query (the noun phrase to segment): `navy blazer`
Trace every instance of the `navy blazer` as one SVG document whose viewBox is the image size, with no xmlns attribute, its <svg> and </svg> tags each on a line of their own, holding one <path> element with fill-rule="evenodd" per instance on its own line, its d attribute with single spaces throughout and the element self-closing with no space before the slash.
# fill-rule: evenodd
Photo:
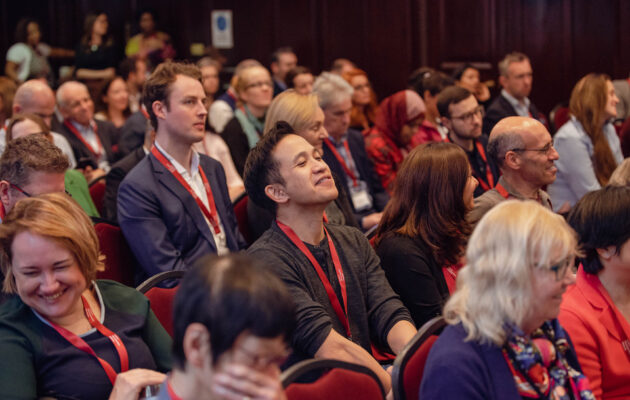
<svg viewBox="0 0 630 400">
<path fill-rule="evenodd" d="M 95 120 L 97 128 L 97 134 L 100 140 L 106 155 L 106 158 L 111 165 L 114 161 L 114 155 L 112 149 L 113 144 L 115 144 L 117 140 L 118 130 L 113 124 L 107 121 Z M 69 142 L 74 153 L 75 158 L 78 164 L 83 159 L 90 159 L 94 164 L 98 165 L 97 159 L 91 151 L 63 124 L 58 125 L 58 133 L 62 134 Z"/>
<path fill-rule="evenodd" d="M 138 163 L 127 175 L 120 186 L 118 194 L 118 219 L 123 233 L 141 268 L 137 276 L 138 283 L 162 271 L 175 270 L 188 270 L 200 257 L 217 252 L 213 236 L 201 210 L 192 196 L 177 180 L 153 155 L 149 154 Z M 237 251 L 245 247 L 245 242 L 240 233 L 228 193 L 225 174 L 220 162 L 204 155 L 200 155 L 200 165 L 209 180 L 218 213 L 226 234 L 227 246 L 231 251 Z"/>
<path fill-rule="evenodd" d="M 141 146 L 130 153 L 123 158 L 112 165 L 110 170 L 107 175 L 105 181 L 106 186 L 103 201 L 103 206 L 102 217 L 106 220 L 112 222 L 117 223 L 117 196 L 120 184 L 125 177 L 146 155 L 143 147 Z"/>
<path fill-rule="evenodd" d="M 347 133 L 348 146 L 350 150 L 355 165 L 360 175 L 360 179 L 366 182 L 369 192 L 373 199 L 373 209 L 358 213 L 353 209 L 357 223 L 361 223 L 361 218 L 371 213 L 383 211 L 389 199 L 389 195 L 384 189 L 378 177 L 375 172 L 372 162 L 368 157 L 365 148 L 365 144 L 362 133 L 353 129 L 349 129 Z M 323 158 L 330 168 L 333 173 L 340 177 L 345 185 L 347 175 L 340 163 L 325 143 L 323 146 Z M 352 201 L 350 192 L 346 184 L 346 193 L 349 202 L 352 207 Z"/>
<path fill-rule="evenodd" d="M 492 102 L 486 111 L 483 120 L 483 134 L 489 135 L 493 127 L 503 118 L 511 116 L 519 116 L 512 105 L 503 95 L 499 94 Z M 534 119 L 540 120 L 539 111 L 532 102 L 530 102 L 529 111 Z M 545 125 L 546 121 L 539 121 Z"/>
</svg>

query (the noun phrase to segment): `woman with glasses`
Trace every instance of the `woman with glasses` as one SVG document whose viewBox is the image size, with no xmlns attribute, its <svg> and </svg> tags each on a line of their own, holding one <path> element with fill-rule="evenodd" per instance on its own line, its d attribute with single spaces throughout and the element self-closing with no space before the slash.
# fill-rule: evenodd
<svg viewBox="0 0 630 400">
<path fill-rule="evenodd" d="M 473 194 L 478 182 L 472 175 L 466 154 L 459 146 L 449 143 L 433 142 L 416 147 L 404 161 L 394 183 L 394 192 L 385 210 L 377 231 L 376 250 L 391 286 L 400 296 L 418 328 L 432 318 L 441 314 L 444 304 L 455 287 L 455 280 L 471 228 L 466 219 L 466 215 L 474 207 Z"/>
<path fill-rule="evenodd" d="M 267 68 L 257 65 L 246 68 L 240 69 L 232 80 L 232 84 L 238 97 L 237 107 L 234 113 L 234 118 L 228 122 L 221 134 L 229 149 L 238 173 L 242 176 L 246 158 L 250 151 L 256 144 L 263 133 L 266 111 L 271 102 L 273 95 L 273 83 Z"/>
<path fill-rule="evenodd" d="M 350 127 L 359 131 L 364 131 L 370 128 L 374 125 L 378 108 L 376 95 L 372 88 L 366 72 L 358 68 L 354 68 L 343 73 L 342 77 L 353 87 L 354 91 L 352 97 L 352 109 L 350 117 Z"/>
<path fill-rule="evenodd" d="M 586 194 L 569 214 L 568 221 L 577 233 L 579 242 L 584 253 L 581 257 L 575 285 L 569 288 L 563 299 L 559 319 L 571 336 L 581 365 L 590 382 L 593 393 L 598 399 L 626 399 L 630 397 L 630 311 L 630 188 L 623 186 L 608 186 L 597 191 Z"/>
<path fill-rule="evenodd" d="M 612 173 L 623 158 L 619 138 L 611 122 L 617 115 L 616 105 L 619 101 L 609 77 L 603 74 L 588 74 L 579 81 L 572 90 L 569 107 L 572 118 L 558 130 L 554 137 L 554 146 L 559 155 L 556 165 L 558 169 L 556 181 L 547 188 L 556 211 L 566 203 L 572 206 L 589 191 L 596 190 L 607 184 Z"/>
<path fill-rule="evenodd" d="M 578 250 L 575 234 L 562 217 L 532 201 L 508 200 L 496 206 L 483 217 L 471 235 L 466 252 L 466 265 L 458 274 L 457 289 L 445 305 L 443 314 L 448 324 L 431 349 L 424 372 L 419 397 L 424 400 L 441 399 L 519 399 L 594 400 L 587 380 L 582 372 L 569 337 L 557 320 L 563 293 L 575 281 L 571 268 Z"/>
</svg>

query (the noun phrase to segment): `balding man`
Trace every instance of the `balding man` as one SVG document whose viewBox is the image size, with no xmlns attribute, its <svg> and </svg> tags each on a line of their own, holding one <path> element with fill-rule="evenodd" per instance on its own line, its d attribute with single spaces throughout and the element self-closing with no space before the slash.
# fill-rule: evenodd
<svg viewBox="0 0 630 400">
<path fill-rule="evenodd" d="M 61 132 L 69 141 L 79 165 L 83 169 L 88 182 L 97 178 L 108 171 L 113 160 L 112 146 L 116 138 L 116 128 L 110 122 L 94 120 L 94 104 L 85 85 L 76 81 L 70 81 L 61 85 L 57 91 L 57 101 L 60 112 L 64 119 Z"/>
<path fill-rule="evenodd" d="M 475 225 L 484 214 L 497 204 L 509 198 L 535 200 L 547 208 L 552 209 L 550 198 L 543 188 L 555 181 L 557 169 L 553 162 L 560 157 L 553 147 L 552 139 L 548 131 L 543 124 L 533 118 L 523 117 L 507 117 L 498 122 L 490 133 L 487 149 L 488 156 L 496 162 L 502 173 L 496 186 L 475 199 L 475 206 L 470 215 L 470 221 Z"/>
<path fill-rule="evenodd" d="M 50 129 L 54 114 L 55 102 L 54 93 L 46 83 L 41 80 L 34 79 L 24 82 L 18 89 L 15 95 L 12 108 L 13 115 L 21 113 L 32 113 L 41 117 Z M 57 132 L 51 131 L 53 142 L 68 158 L 71 168 L 76 168 L 76 162 L 72 148 L 66 138 Z M 0 153 L 3 153 L 6 143 L 4 129 L 0 134 Z"/>
</svg>

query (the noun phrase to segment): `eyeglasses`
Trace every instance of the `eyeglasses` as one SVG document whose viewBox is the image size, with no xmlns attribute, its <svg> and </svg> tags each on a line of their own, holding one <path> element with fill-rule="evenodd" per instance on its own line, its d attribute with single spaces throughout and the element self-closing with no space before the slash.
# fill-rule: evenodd
<svg viewBox="0 0 630 400">
<path fill-rule="evenodd" d="M 556 281 L 561 281 L 564 279 L 566 272 L 568 268 L 571 264 L 571 260 L 566 259 L 560 262 L 549 267 L 549 270 L 553 271 L 555 274 Z"/>
<path fill-rule="evenodd" d="M 364 89 L 368 89 L 371 88 L 371 84 L 369 83 L 364 83 L 366 84 L 361 84 L 353 87 L 353 88 L 355 91 L 359 91 Z"/>
<path fill-rule="evenodd" d="M 13 188 L 21 193 L 26 197 L 33 197 L 33 195 L 24 190 L 20 187 L 19 186 L 9 182 L 9 185 Z M 72 197 L 71 193 L 66 190 L 64 190 L 65 194 L 69 196 L 70 197 Z"/>
<path fill-rule="evenodd" d="M 260 81 L 258 82 L 252 83 L 248 85 L 245 86 L 245 89 L 255 88 L 259 88 L 264 86 L 271 87 L 269 88 L 273 87 L 273 83 L 270 81 Z"/>
<path fill-rule="evenodd" d="M 518 148 L 513 149 L 510 151 L 519 152 L 524 152 L 528 151 L 537 152 L 545 155 L 549 155 L 552 149 L 554 149 L 552 142 L 549 142 L 548 144 L 541 148 L 534 149 Z"/>
<path fill-rule="evenodd" d="M 452 116 L 451 119 L 459 119 L 465 122 L 471 122 L 474 118 L 474 117 L 478 115 L 481 117 L 485 116 L 484 115 L 484 109 L 483 105 L 480 105 L 473 110 L 473 111 L 463 114 L 459 116 Z"/>
</svg>

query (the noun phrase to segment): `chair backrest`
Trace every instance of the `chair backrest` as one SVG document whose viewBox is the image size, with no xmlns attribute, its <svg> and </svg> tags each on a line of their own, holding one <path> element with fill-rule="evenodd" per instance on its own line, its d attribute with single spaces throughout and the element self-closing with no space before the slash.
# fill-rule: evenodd
<svg viewBox="0 0 630 400">
<path fill-rule="evenodd" d="M 110 279 L 131 287 L 134 287 L 134 270 L 136 262 L 134 257 L 119 227 L 103 222 L 94 225 L 95 230 L 99 240 L 100 250 L 105 256 L 105 271 L 99 271 L 96 278 L 103 279 Z"/>
<path fill-rule="evenodd" d="M 282 375 L 282 382 L 288 400 L 314 400 L 318 399 L 337 400 L 350 400 L 354 399 L 369 400 L 385 400 L 385 393 L 382 385 L 376 374 L 367 367 L 337 360 L 323 359 L 325 360 L 307 360 L 296 364 L 285 371 Z M 307 382 L 301 382 L 306 377 L 312 379 L 313 375 L 320 376 L 315 381 Z"/>
<path fill-rule="evenodd" d="M 554 107 L 550 113 L 551 127 L 551 133 L 555 134 L 561 127 L 563 125 L 569 120 L 570 116 L 568 105 L 566 102 L 563 102 L 558 104 Z"/>
<path fill-rule="evenodd" d="M 92 200 L 100 215 L 103 215 L 103 209 L 104 199 L 106 187 L 104 175 L 101 180 L 99 177 L 99 179 L 90 183 L 89 188 L 90 198 L 91 196 Z"/>
<path fill-rule="evenodd" d="M 179 285 L 171 288 L 161 288 L 156 286 L 167 280 L 180 279 L 184 276 L 184 271 L 166 271 L 149 278 L 139 285 L 136 289 L 142 293 L 149 299 L 151 308 L 158 319 L 169 335 L 173 336 L 173 309 L 174 297 L 178 289 Z"/>
<path fill-rule="evenodd" d="M 253 236 L 250 229 L 247 210 L 248 198 L 247 194 L 243 193 L 232 202 L 233 207 L 238 226 L 240 231 L 248 246 L 253 243 Z"/>
<path fill-rule="evenodd" d="M 399 400 L 417 400 L 425 364 L 431 347 L 437 339 L 438 335 L 447 324 L 442 316 L 438 316 L 425 323 L 411 340 L 400 353 L 394 362 L 392 373 L 392 387 L 394 399 Z"/>
</svg>

